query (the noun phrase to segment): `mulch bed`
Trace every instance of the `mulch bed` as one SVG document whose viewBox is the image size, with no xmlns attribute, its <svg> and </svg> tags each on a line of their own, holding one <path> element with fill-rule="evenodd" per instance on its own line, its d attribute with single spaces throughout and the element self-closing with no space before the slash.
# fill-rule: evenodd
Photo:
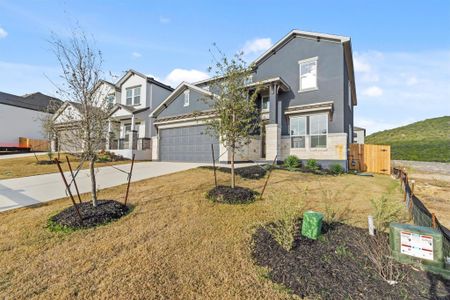
<svg viewBox="0 0 450 300">
<path fill-rule="evenodd" d="M 235 173 L 242 178 L 249 179 L 256 179 L 256 180 L 264 177 L 267 172 L 267 168 L 266 170 L 263 166 L 249 166 L 247 167 L 243 167 L 235 168 Z M 231 168 L 225 167 L 216 167 L 216 171 L 227 173 L 231 173 Z M 204 166 L 200 168 L 203 168 L 213 170 L 213 167 L 209 166 Z"/>
<path fill-rule="evenodd" d="M 245 204 L 250 203 L 255 201 L 256 192 L 250 189 L 243 187 L 235 186 L 237 187 L 233 188 L 226 186 L 219 185 L 210 190 L 207 194 L 207 198 L 215 202 L 231 204 Z"/>
<path fill-rule="evenodd" d="M 82 223 L 73 205 L 65 209 L 56 215 L 51 217 L 50 221 L 61 226 L 73 229 L 88 228 L 104 224 L 120 218 L 128 213 L 130 209 L 125 205 L 114 200 L 98 200 L 97 207 L 93 207 L 90 201 L 77 204 L 77 206 L 83 219 Z"/>
<path fill-rule="evenodd" d="M 371 263 L 355 245 L 355 240 L 370 238 L 366 231 L 361 229 L 342 224 L 334 226 L 325 225 L 325 232 L 319 240 L 313 241 L 301 236 L 296 236 L 293 249 L 288 252 L 277 243 L 269 232 L 262 227 L 258 228 L 253 237 L 253 248 L 252 255 L 257 265 L 269 268 L 269 278 L 276 283 L 283 285 L 302 298 L 306 297 L 330 299 L 450 299 L 450 282 L 437 275 L 415 270 L 406 265 L 397 264 L 406 275 L 404 280 L 394 285 L 390 285 L 379 276 L 371 267 Z"/>
<path fill-rule="evenodd" d="M 36 162 L 36 164 L 41 165 L 49 165 L 56 164 L 56 161 L 54 160 L 40 160 Z M 61 161 L 60 163 L 62 163 Z"/>
</svg>

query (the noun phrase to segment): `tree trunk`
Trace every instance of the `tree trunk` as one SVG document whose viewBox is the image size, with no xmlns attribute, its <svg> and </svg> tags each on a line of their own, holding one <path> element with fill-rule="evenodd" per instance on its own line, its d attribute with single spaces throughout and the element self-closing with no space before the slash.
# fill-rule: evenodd
<svg viewBox="0 0 450 300">
<path fill-rule="evenodd" d="M 235 189 L 235 169 L 234 165 L 235 155 L 235 147 L 232 147 L 231 164 L 231 188 Z"/>
<path fill-rule="evenodd" d="M 97 205 L 97 194 L 96 185 L 95 168 L 94 170 L 95 157 L 90 160 L 90 166 L 89 164 L 90 169 L 91 183 L 92 203 L 92 204 L 95 208 Z"/>
</svg>

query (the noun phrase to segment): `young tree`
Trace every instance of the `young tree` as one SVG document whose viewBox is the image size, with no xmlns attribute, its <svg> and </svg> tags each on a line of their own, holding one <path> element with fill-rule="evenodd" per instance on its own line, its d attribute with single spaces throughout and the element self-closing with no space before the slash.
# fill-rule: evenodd
<svg viewBox="0 0 450 300">
<path fill-rule="evenodd" d="M 209 72 L 216 78 L 210 85 L 210 89 L 215 95 L 211 100 L 211 107 L 215 114 L 215 118 L 210 119 L 206 122 L 210 131 L 219 136 L 221 142 L 231 153 L 230 161 L 231 163 L 231 187 L 235 189 L 235 155 L 238 150 L 250 142 L 250 136 L 259 125 L 259 115 L 255 104 L 259 88 L 255 85 L 250 92 L 246 86 L 249 78 L 253 72 L 251 66 L 247 66 L 246 62 L 242 59 L 243 53 L 236 53 L 233 57 L 229 58 L 216 47 L 219 57 L 213 56 L 214 66 L 209 68 Z"/>
<path fill-rule="evenodd" d="M 72 36 L 66 40 L 54 35 L 50 41 L 55 55 L 59 63 L 62 73 L 62 84 L 57 85 L 60 98 L 72 102 L 71 107 L 64 110 L 64 117 L 57 122 L 53 119 L 45 124 L 52 134 L 59 134 L 59 144 L 64 144 L 64 148 L 75 154 L 81 154 L 82 159 L 89 161 L 90 176 L 91 180 L 92 204 L 95 208 L 97 204 L 97 195 L 95 169 L 94 168 L 98 151 L 104 147 L 107 134 L 108 120 L 108 102 L 102 93 L 97 91 L 102 75 L 102 53 L 96 49 L 92 40 L 87 38 L 86 34 L 81 29 L 77 29 L 72 32 Z"/>
</svg>

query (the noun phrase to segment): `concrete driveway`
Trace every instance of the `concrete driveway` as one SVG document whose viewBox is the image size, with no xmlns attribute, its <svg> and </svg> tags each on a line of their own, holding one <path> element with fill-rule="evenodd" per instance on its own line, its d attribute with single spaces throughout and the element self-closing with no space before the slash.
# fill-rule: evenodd
<svg viewBox="0 0 450 300">
<path fill-rule="evenodd" d="M 51 174 L 40 175 L 4 180 L 0 180 L 0 212 L 21 207 L 38 204 L 65 197 L 67 196 L 60 173 L 53 173 Z M 134 166 L 132 182 L 195 168 L 205 164 L 191 163 L 153 162 L 137 162 Z M 97 185 L 99 189 L 102 189 L 126 183 L 127 175 L 109 166 L 110 167 L 102 167 L 97 169 Z M 90 181 L 89 170 L 81 170 L 76 178 L 80 193 L 90 192 Z M 126 171 L 130 170 L 130 164 L 114 166 L 117 168 Z M 70 174 L 66 172 L 65 176 L 70 181 Z M 72 191 L 75 196 L 75 190 L 72 185 Z"/>
</svg>

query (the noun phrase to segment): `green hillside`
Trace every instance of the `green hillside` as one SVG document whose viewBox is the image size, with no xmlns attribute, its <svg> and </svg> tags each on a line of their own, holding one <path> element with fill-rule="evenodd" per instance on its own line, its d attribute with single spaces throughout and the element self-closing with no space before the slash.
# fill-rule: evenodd
<svg viewBox="0 0 450 300">
<path fill-rule="evenodd" d="M 450 115 L 442 117 L 424 120 L 404 126 L 375 133 L 366 137 L 365 143 L 370 144 L 386 144 L 391 146 L 392 159 L 401 160 L 429 161 L 446 162 L 450 162 Z"/>
</svg>

